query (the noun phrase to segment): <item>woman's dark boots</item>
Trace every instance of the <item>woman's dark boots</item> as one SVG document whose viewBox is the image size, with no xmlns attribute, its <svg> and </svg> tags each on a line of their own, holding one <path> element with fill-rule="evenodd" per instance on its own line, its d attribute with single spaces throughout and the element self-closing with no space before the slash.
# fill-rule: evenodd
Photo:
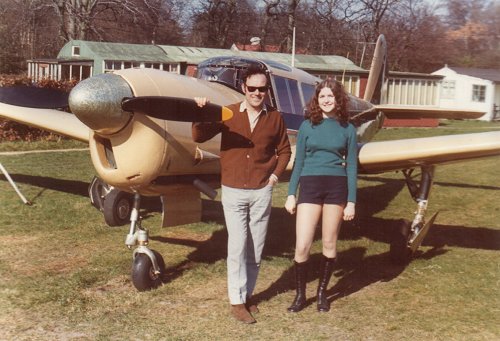
<svg viewBox="0 0 500 341">
<path fill-rule="evenodd" d="M 317 310 L 320 312 L 328 312 L 330 309 L 330 303 L 328 300 L 326 291 L 335 265 L 336 258 L 329 258 L 323 255 L 322 256 L 320 266 L 319 282 L 318 286 L 317 295 Z"/>
<path fill-rule="evenodd" d="M 291 306 L 286 309 L 290 312 L 298 312 L 302 310 L 305 306 L 306 300 L 306 292 L 307 270 L 307 262 L 298 263 L 294 261 L 295 273 L 296 296 Z"/>
</svg>

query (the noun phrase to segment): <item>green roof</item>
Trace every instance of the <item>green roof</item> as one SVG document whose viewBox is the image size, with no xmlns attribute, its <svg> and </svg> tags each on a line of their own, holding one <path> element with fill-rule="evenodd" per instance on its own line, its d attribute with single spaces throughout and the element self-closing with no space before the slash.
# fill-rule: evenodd
<svg viewBox="0 0 500 341">
<path fill-rule="evenodd" d="M 159 45 L 160 48 L 164 50 L 167 55 L 178 62 L 184 62 L 192 64 L 197 64 L 206 59 L 219 56 L 237 56 L 271 60 L 282 63 L 290 66 L 292 58 L 291 54 L 266 52 L 244 51 L 229 49 L 221 49 L 177 46 Z M 343 70 L 350 71 L 366 71 L 345 57 L 329 55 L 325 56 L 319 55 L 305 55 L 295 54 L 295 67 L 306 70 L 327 71 L 339 71 Z"/>
<path fill-rule="evenodd" d="M 73 46 L 77 46 L 86 47 L 93 55 L 106 60 L 140 61 L 161 62 L 173 62 L 163 51 L 162 49 L 155 45 L 135 44 L 100 42 L 88 41 L 74 40 L 67 43 Z M 66 57 L 68 56 L 60 56 L 63 50 L 59 53 L 58 58 Z M 83 57 L 87 58 L 91 56 L 86 55 Z"/>
<path fill-rule="evenodd" d="M 177 63 L 197 64 L 209 58 L 221 56 L 234 56 L 254 58 L 265 60 L 270 60 L 291 66 L 292 54 L 267 52 L 243 51 L 235 49 L 223 49 L 179 46 L 137 44 L 115 43 L 74 40 L 67 43 L 60 52 L 57 59 L 77 59 L 82 58 L 87 59 L 91 58 L 95 59 L 110 60 L 135 61 Z M 350 60 L 342 56 L 326 55 L 306 55 L 296 54 L 294 66 L 300 69 L 316 71 L 325 71 L 329 72 L 336 71 L 366 72 L 367 71 L 356 65 Z M 80 56 L 71 56 L 71 46 L 81 46 Z"/>
</svg>

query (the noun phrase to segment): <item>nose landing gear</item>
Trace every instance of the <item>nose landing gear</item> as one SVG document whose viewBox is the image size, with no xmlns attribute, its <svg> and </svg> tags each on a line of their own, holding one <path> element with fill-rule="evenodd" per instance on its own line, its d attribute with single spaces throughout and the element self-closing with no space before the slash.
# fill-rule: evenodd
<svg viewBox="0 0 500 341">
<path fill-rule="evenodd" d="M 148 233 L 147 229 L 142 228 L 139 213 L 141 195 L 135 192 L 133 200 L 133 205 L 130 217 L 131 224 L 130 229 L 125 241 L 125 244 L 130 248 L 138 245 L 133 254 L 133 261 L 131 273 L 132 282 L 136 289 L 140 291 L 145 291 L 157 288 L 163 283 L 163 277 L 165 270 L 165 264 L 163 258 L 157 251 L 153 250 L 148 247 Z"/>
</svg>

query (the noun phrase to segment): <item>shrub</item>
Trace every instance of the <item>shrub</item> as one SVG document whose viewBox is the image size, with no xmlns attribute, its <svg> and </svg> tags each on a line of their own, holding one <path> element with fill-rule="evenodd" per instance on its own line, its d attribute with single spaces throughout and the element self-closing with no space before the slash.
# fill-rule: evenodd
<svg viewBox="0 0 500 341">
<path fill-rule="evenodd" d="M 40 140 L 57 141 L 65 137 L 36 128 L 30 127 L 26 125 L 12 121 L 0 119 L 0 142 L 7 141 L 15 141 L 19 140 L 31 142 Z M 77 82 L 76 80 L 66 81 L 60 81 L 45 79 L 35 83 L 25 75 L 0 75 L 0 87 L 12 86 L 16 85 L 33 86 L 58 89 L 65 91 L 70 91 L 75 86 Z"/>
</svg>

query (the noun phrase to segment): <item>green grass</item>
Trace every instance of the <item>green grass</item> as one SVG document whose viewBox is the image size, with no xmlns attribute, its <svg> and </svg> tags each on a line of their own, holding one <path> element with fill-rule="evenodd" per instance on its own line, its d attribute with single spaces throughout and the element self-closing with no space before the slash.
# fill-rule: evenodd
<svg viewBox="0 0 500 341">
<path fill-rule="evenodd" d="M 294 239 L 294 219 L 283 210 L 287 184 L 280 183 L 274 194 L 272 219 L 256 294 L 261 311 L 257 317 L 258 323 L 251 326 L 240 325 L 229 317 L 226 290 L 225 259 L 226 235 L 220 201 L 204 201 L 204 223 L 160 229 L 161 214 L 153 210 L 141 212 L 147 217 L 142 224 L 150 229 L 151 247 L 164 255 L 168 270 L 166 283 L 156 291 L 137 293 L 130 280 L 131 253 L 123 243 L 129 227 L 108 228 L 100 213 L 91 206 L 86 194 L 88 184 L 94 174 L 88 151 L 73 151 L 16 155 L 0 155 L 0 161 L 10 173 L 25 196 L 34 202 L 34 206 L 24 206 L 4 177 L 0 179 L 0 339 L 11 340 L 362 340 L 491 340 L 500 338 L 499 252 L 500 246 L 499 157 L 438 167 L 429 203 L 429 214 L 440 211 L 435 224 L 415 258 L 407 267 L 392 265 L 388 259 L 389 243 L 402 217 L 410 220 L 416 206 L 410 198 L 399 172 L 360 177 L 356 222 L 343 226 L 339 246 L 339 265 L 328 289 L 333 299 L 331 312 L 323 314 L 316 313 L 314 301 L 317 279 L 314 272 L 310 274 L 308 289 L 311 304 L 302 313 L 290 314 L 285 311 L 294 296 L 291 286 Z M 381 131 L 376 139 L 390 139 L 498 129 L 498 124 L 481 122 L 443 122 L 439 128 L 395 128 Z M 313 246 L 312 263 L 317 266 L 321 245 L 317 240 Z M 44 148 L 36 144 L 31 149 Z"/>
<path fill-rule="evenodd" d="M 31 142 L 25 141 L 0 142 L 0 152 L 12 152 L 36 150 L 71 149 L 75 149 L 88 148 L 88 144 L 79 141 L 60 138 L 62 139 L 56 139 L 36 141 Z"/>
</svg>

